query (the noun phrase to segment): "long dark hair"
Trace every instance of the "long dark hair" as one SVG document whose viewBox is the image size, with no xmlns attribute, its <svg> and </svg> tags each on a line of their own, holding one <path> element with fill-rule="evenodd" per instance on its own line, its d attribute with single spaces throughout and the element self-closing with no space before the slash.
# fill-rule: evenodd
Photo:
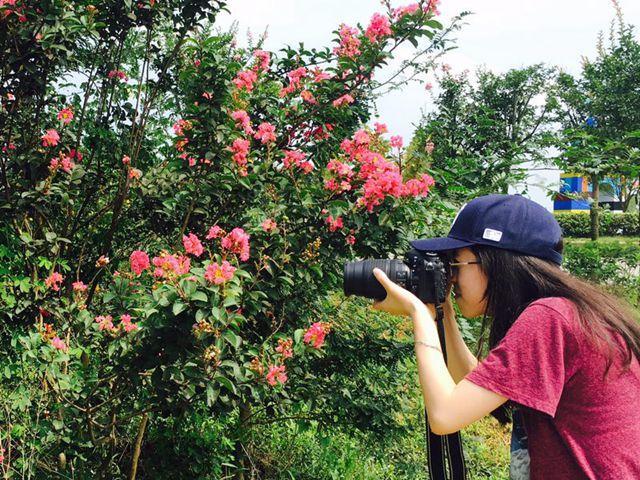
<svg viewBox="0 0 640 480">
<path fill-rule="evenodd" d="M 579 324 L 587 340 L 607 357 L 605 376 L 617 356 L 623 355 L 625 368 L 629 368 L 634 356 L 640 360 L 640 325 L 637 316 L 627 304 L 611 295 L 598 286 L 572 276 L 552 262 L 535 257 L 486 246 L 471 246 L 480 263 L 480 267 L 489 280 L 485 294 L 487 309 L 483 320 L 478 351 L 482 351 L 482 342 L 489 327 L 488 343 L 490 348 L 495 347 L 506 334 L 517 318 L 529 304 L 538 299 L 548 297 L 563 297 L 573 302 L 577 308 Z M 562 238 L 554 249 L 562 254 L 563 244 Z M 616 332 L 624 340 L 623 346 L 615 339 Z M 499 420 L 504 421 L 498 415 L 494 414 Z"/>
</svg>

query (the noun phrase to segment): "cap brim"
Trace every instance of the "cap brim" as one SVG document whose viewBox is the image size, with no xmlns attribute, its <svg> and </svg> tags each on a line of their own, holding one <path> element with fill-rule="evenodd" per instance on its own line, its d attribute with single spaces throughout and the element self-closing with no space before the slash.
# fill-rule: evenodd
<svg viewBox="0 0 640 480">
<path fill-rule="evenodd" d="M 430 251 L 437 252 L 453 250 L 471 246 L 474 243 L 447 237 L 442 237 L 438 238 L 415 240 L 409 243 L 417 250 L 422 251 Z"/>
</svg>

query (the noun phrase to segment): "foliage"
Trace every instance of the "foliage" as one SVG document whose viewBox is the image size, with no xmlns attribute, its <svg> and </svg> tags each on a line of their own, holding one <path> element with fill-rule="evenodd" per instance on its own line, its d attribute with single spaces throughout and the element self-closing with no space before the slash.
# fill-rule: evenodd
<svg viewBox="0 0 640 480">
<path fill-rule="evenodd" d="M 440 83 L 441 91 L 435 99 L 435 110 L 424 117 L 415 133 L 406 161 L 408 171 L 429 167 L 436 180 L 436 188 L 439 195 L 458 200 L 489 193 L 506 192 L 508 186 L 513 185 L 524 178 L 526 172 L 525 163 L 530 162 L 534 165 L 545 158 L 545 147 L 549 145 L 551 126 L 549 121 L 551 112 L 556 106 L 552 87 L 556 73 L 553 69 L 539 64 L 525 68 L 511 70 L 503 74 L 498 74 L 485 70 L 477 71 L 477 83 L 472 81 L 467 72 L 457 75 L 445 71 Z"/>
<path fill-rule="evenodd" d="M 627 236 L 640 235 L 639 216 L 634 213 L 617 213 L 605 212 L 600 219 L 601 234 L 610 236 L 623 235 Z M 559 224 L 565 237 L 573 237 L 588 238 L 590 235 L 590 220 L 589 215 L 578 213 L 555 213 L 555 217 Z"/>
<path fill-rule="evenodd" d="M 339 27 L 333 49 L 286 48 L 277 56 L 258 45 L 238 48 L 233 33 L 216 33 L 212 22 L 225 3 L 195 0 L 72 2 L 54 0 L 36 8 L 27 3 L 3 3 L 0 42 L 5 67 L 2 73 L 0 209 L 6 219 L 0 230 L 2 320 L 0 371 L 5 377 L 0 394 L 0 440 L 6 451 L 3 473 L 9 476 L 73 475 L 77 478 L 152 475 L 153 465 L 138 459 L 152 451 L 144 436 L 149 430 L 156 451 L 165 451 L 172 438 L 161 435 L 162 426 L 185 429 L 192 412 L 234 419 L 233 428 L 223 428 L 230 447 L 216 452 L 239 478 L 248 467 L 243 449 L 254 423 L 290 410 L 315 416 L 357 413 L 357 427 L 383 432 L 398 423 L 370 399 L 343 393 L 361 385 L 375 400 L 379 390 L 364 371 L 350 379 L 348 369 L 361 363 L 392 380 L 402 352 L 394 352 L 392 341 L 377 341 L 373 329 L 364 336 L 374 347 L 365 355 L 355 346 L 360 334 L 321 314 L 323 296 L 340 285 L 342 263 L 351 257 L 401 255 L 416 232 L 427 233 L 446 206 L 425 198 L 433 182 L 429 174 L 402 175 L 395 159 L 402 156 L 401 145 L 386 138 L 382 127 L 366 127 L 377 83 L 370 78 L 405 43 L 413 44 L 423 58 L 448 44 L 434 13 L 435 2 L 421 2 L 418 9 L 376 13 L 367 27 Z M 190 475 L 197 475 L 212 464 L 194 461 Z M 330 353 L 333 340 L 348 355 Z M 332 367 L 344 377 L 324 380 Z M 344 327 L 350 338 L 328 334 Z M 386 396 L 390 408 L 400 400 Z"/>
<path fill-rule="evenodd" d="M 637 308 L 640 306 L 640 272 L 637 267 L 640 263 L 640 245 L 635 237 L 631 242 L 625 242 L 614 238 L 610 242 L 594 241 L 581 242 L 572 240 L 566 242 L 564 257 L 564 267 L 573 274 L 609 289 L 615 294 L 624 299 Z"/>
</svg>

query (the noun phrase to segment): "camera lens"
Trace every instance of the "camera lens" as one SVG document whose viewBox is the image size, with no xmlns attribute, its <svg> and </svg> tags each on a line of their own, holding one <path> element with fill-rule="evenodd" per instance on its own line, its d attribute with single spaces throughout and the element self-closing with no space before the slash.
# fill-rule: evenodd
<svg viewBox="0 0 640 480">
<path fill-rule="evenodd" d="M 378 300 L 383 300 L 386 296 L 386 292 L 384 288 L 375 277 L 373 273 L 373 268 L 378 268 L 385 272 L 390 279 L 404 287 L 407 288 L 406 284 L 410 277 L 410 269 L 402 260 L 390 259 L 370 259 L 365 261 L 347 262 L 344 266 L 344 274 L 343 287 L 345 295 L 356 295 Z"/>
</svg>

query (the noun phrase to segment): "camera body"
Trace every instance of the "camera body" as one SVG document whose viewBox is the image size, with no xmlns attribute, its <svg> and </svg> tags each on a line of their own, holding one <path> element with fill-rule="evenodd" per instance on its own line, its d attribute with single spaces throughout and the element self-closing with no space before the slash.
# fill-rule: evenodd
<svg viewBox="0 0 640 480">
<path fill-rule="evenodd" d="M 448 257 L 435 252 L 424 252 L 413 249 L 406 253 L 404 260 L 394 259 L 371 259 L 345 263 L 344 267 L 343 288 L 345 295 L 356 295 L 378 300 L 383 300 L 386 296 L 386 291 L 373 274 L 373 268 L 379 268 L 385 272 L 390 279 L 415 295 L 424 303 L 439 305 L 445 302 L 446 296 L 446 289 L 451 275 Z"/>
</svg>

